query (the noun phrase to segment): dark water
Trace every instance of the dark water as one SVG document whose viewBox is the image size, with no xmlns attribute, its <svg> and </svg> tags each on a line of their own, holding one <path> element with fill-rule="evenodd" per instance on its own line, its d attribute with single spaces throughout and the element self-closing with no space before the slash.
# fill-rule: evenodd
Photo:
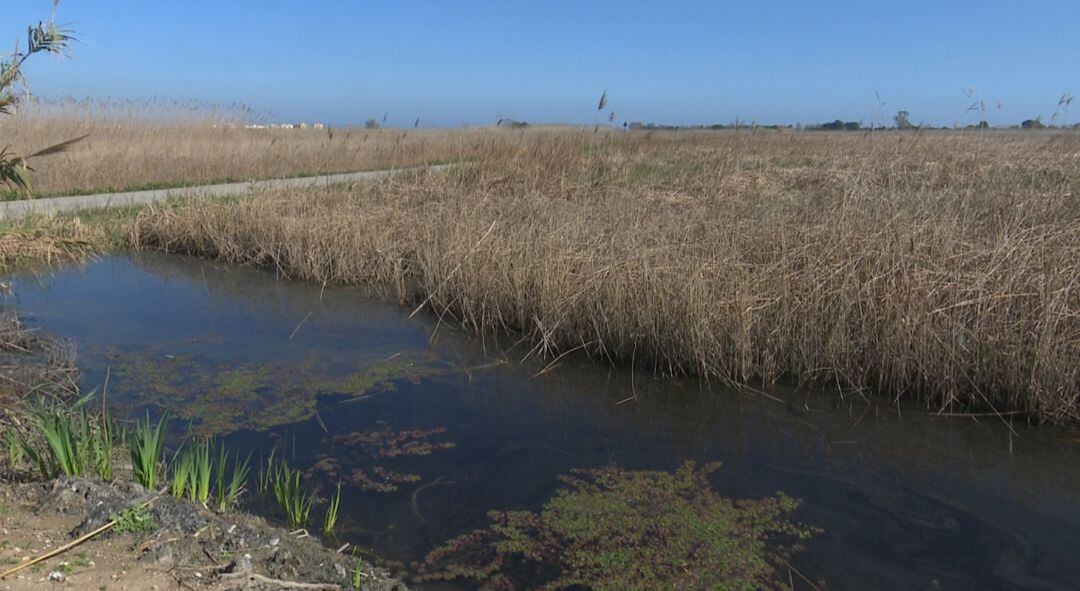
<svg viewBox="0 0 1080 591">
<path fill-rule="evenodd" d="M 794 562 L 799 570 L 835 589 L 1068 589 L 1080 585 L 1080 432 L 1050 428 L 1008 427 L 998 420 L 931 417 L 917 409 L 870 405 L 860 399 L 841 401 L 835 393 L 777 392 L 788 404 L 687 381 L 670 381 L 572 358 L 538 377 L 546 362 L 521 359 L 528 351 L 509 340 L 481 342 L 421 314 L 410 320 L 407 311 L 355 291 L 279 281 L 271 274 L 171 256 L 114 257 L 42 278 L 19 277 L 6 304 L 23 311 L 29 323 L 76 341 L 87 387 L 100 386 L 109 372 L 108 400 L 126 415 L 167 409 L 195 432 L 222 434 L 232 447 L 264 454 L 275 447 L 307 472 L 311 487 L 347 481 L 339 538 L 408 564 L 442 541 L 484 524 L 489 509 L 537 509 L 571 469 L 615 464 L 627 468 L 673 469 L 687 459 L 723 462 L 712 482 L 723 496 L 756 498 L 782 491 L 803 500 L 797 519 L 825 529 Z M 358 482 L 384 483 L 410 475 L 391 492 L 364 491 Z M 376 434 L 362 440 L 347 437 L 354 433 Z"/>
</svg>

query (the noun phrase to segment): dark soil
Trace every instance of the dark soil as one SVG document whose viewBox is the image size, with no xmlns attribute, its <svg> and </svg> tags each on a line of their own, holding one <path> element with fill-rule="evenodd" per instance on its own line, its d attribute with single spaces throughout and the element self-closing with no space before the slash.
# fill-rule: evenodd
<svg viewBox="0 0 1080 591">
<path fill-rule="evenodd" d="M 98 579 L 79 580 L 78 588 L 117 588 L 117 577 L 106 565 L 123 565 L 127 583 L 120 588 L 161 587 L 161 582 L 129 577 L 127 572 L 142 569 L 161 577 L 164 572 L 177 588 L 236 589 L 352 589 L 353 572 L 360 559 L 327 548 L 315 537 L 280 529 L 253 515 L 237 512 L 216 514 L 190 502 L 176 499 L 164 493 L 150 494 L 135 484 L 106 484 L 93 480 L 65 478 L 46 482 L 0 485 L 0 503 L 5 535 L 14 541 L 20 525 L 47 530 L 50 526 L 72 540 L 98 528 L 130 508 L 150 500 L 148 510 L 157 526 L 152 531 L 141 533 L 117 533 L 111 530 L 64 554 L 72 555 L 88 546 L 94 558 L 91 570 L 100 570 Z M 407 588 L 385 570 L 363 562 L 361 567 L 362 589 L 372 591 L 399 591 Z M 44 575 L 31 576 L 29 569 L 0 582 L 0 589 L 32 588 Z M 22 558 L 3 557 L 11 565 L 34 555 L 25 549 Z M 70 540 L 44 540 L 44 546 L 59 546 Z M 63 555 L 48 562 L 45 568 L 53 569 Z M 12 582 L 19 576 L 27 586 Z"/>
</svg>

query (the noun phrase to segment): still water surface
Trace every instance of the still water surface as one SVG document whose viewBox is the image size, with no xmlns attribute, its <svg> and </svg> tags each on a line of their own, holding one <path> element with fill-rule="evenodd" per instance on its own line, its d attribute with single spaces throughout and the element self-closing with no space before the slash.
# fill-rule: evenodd
<svg viewBox="0 0 1080 591">
<path fill-rule="evenodd" d="M 176 256 L 143 254 L 112 257 L 43 277 L 18 277 L 6 305 L 21 311 L 29 324 L 75 341 L 85 388 L 101 386 L 109 375 L 107 397 L 121 415 L 170 412 L 184 430 L 223 436 L 230 447 L 262 457 L 275 447 L 308 474 L 307 484 L 327 489 L 340 480 L 346 482 L 339 538 L 407 565 L 444 540 L 486 524 L 486 512 L 495 509 L 538 509 L 558 486 L 558 476 L 573 469 L 614 465 L 632 469 L 673 469 L 687 460 L 722 462 L 712 481 L 722 496 L 756 498 L 783 491 L 804 501 L 795 518 L 824 529 L 794 561 L 798 569 L 834 589 L 1070 589 L 1080 584 L 1080 434 L 1077 430 L 1004 425 L 1000 420 L 933 417 L 917 408 L 898 409 L 883 398 L 871 404 L 825 392 L 776 391 L 785 403 L 687 380 L 669 380 L 573 358 L 544 373 L 545 360 L 523 360 L 525 349 L 507 349 L 513 339 L 475 338 L 355 290 L 278 281 L 273 274 Z"/>
</svg>

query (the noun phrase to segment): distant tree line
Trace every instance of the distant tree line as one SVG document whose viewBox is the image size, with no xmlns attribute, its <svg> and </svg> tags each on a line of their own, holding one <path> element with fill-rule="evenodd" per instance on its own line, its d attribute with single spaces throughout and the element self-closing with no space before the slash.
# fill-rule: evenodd
<svg viewBox="0 0 1080 591">
<path fill-rule="evenodd" d="M 989 121 L 981 120 L 973 124 L 935 127 L 924 123 L 916 124 L 911 121 L 911 113 L 901 109 L 893 118 L 893 126 L 881 124 L 865 126 L 862 121 L 846 121 L 839 119 L 829 122 L 814 124 L 766 124 L 748 123 L 737 120 L 733 123 L 722 124 L 676 125 L 650 122 L 628 121 L 622 123 L 622 128 L 632 131 L 729 130 L 750 129 L 773 130 L 843 131 L 894 130 L 945 130 L 968 129 L 991 129 Z M 1001 127 L 1015 129 L 1080 129 L 1080 123 L 1072 125 L 1048 125 L 1043 123 L 1040 116 L 1035 118 L 1024 120 L 1021 124 Z M 515 128 L 529 126 L 525 122 L 509 119 L 500 119 L 497 126 Z"/>
<path fill-rule="evenodd" d="M 749 129 L 778 130 L 784 129 L 818 131 L 857 131 L 880 130 L 945 130 L 968 129 L 991 129 L 990 122 L 983 120 L 969 125 L 935 126 L 924 124 L 915 125 L 905 118 L 901 121 L 895 121 L 894 126 L 865 126 L 859 121 L 845 121 L 838 119 L 827 123 L 802 125 L 754 124 L 741 123 L 690 125 L 679 125 L 639 122 L 625 122 L 623 128 L 633 131 L 728 130 Z M 1033 130 L 1044 129 L 1080 129 L 1080 124 L 1051 126 L 1042 122 L 1040 118 L 1024 120 L 1020 125 L 998 126 L 1003 128 Z M 515 127 L 525 125 L 518 123 L 508 124 L 504 122 L 500 125 Z"/>
<path fill-rule="evenodd" d="M 910 113 L 905 110 L 901 110 L 893 117 L 894 127 L 877 126 L 870 129 L 884 129 L 907 130 L 920 129 L 924 130 L 935 129 L 945 130 L 958 129 L 990 129 L 991 125 L 985 119 L 973 124 L 936 127 L 924 124 L 914 125 L 910 119 Z M 837 131 L 857 131 L 863 129 L 861 122 L 853 121 L 843 121 L 838 119 L 831 122 L 806 126 L 805 129 L 812 130 Z M 1024 120 L 1019 126 L 1013 125 L 1006 127 L 1014 129 L 1047 129 L 1051 128 L 1066 129 L 1080 129 L 1080 123 L 1069 125 L 1048 126 L 1041 121 L 1041 116 L 1036 118 Z"/>
<path fill-rule="evenodd" d="M 765 124 L 738 122 L 727 124 L 676 125 L 638 122 L 623 122 L 623 127 L 633 131 L 642 130 L 659 130 L 664 131 L 699 130 L 752 129 L 752 128 L 773 130 L 786 129 L 792 129 L 796 126 L 790 125 Z"/>
<path fill-rule="evenodd" d="M 822 124 L 818 127 L 823 130 L 832 131 L 856 131 L 861 129 L 861 123 L 857 121 L 849 121 L 845 122 L 839 119 L 832 122 Z"/>
</svg>

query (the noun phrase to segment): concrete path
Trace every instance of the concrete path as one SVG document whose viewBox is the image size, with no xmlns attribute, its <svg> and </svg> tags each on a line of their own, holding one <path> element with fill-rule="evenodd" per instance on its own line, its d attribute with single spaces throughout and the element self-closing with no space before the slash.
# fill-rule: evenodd
<svg viewBox="0 0 1080 591">
<path fill-rule="evenodd" d="M 452 164 L 358 172 L 283 179 L 277 179 L 152 190 L 58 197 L 0 202 L 0 221 L 22 217 L 33 213 L 46 214 L 103 208 L 142 205 L 163 201 L 172 197 L 218 197 L 241 196 L 255 191 L 294 188 L 304 188 L 378 179 L 404 172 L 424 170 L 440 171 L 449 168 Z"/>
</svg>

